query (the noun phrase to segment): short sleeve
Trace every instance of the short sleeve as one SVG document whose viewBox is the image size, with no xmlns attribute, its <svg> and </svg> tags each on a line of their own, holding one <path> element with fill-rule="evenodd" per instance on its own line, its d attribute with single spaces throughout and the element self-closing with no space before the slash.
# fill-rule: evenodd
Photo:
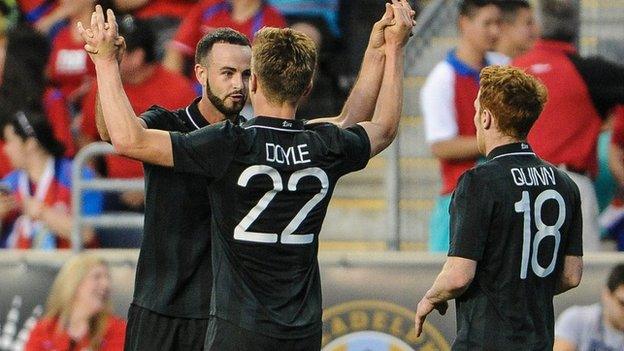
<svg viewBox="0 0 624 351">
<path fill-rule="evenodd" d="M 148 129 L 152 129 L 165 130 L 166 128 L 167 122 L 169 119 L 167 114 L 172 113 L 158 106 L 152 106 L 146 111 L 139 116 L 146 124 Z"/>
<path fill-rule="evenodd" d="M 174 160 L 174 171 L 182 173 L 190 173 L 217 178 L 220 178 L 226 171 L 233 158 L 242 132 L 242 128 L 234 126 L 229 120 L 218 124 L 208 126 L 190 133 L 186 134 L 175 132 L 170 133 L 172 144 Z"/>
<path fill-rule="evenodd" d="M 450 247 L 448 255 L 465 258 L 477 261 L 481 260 L 484 252 L 488 233 L 494 209 L 493 199 L 487 191 L 487 187 L 480 184 L 478 177 L 473 171 L 467 171 L 460 179 L 457 187 L 452 196 L 450 208 Z"/>
<path fill-rule="evenodd" d="M 425 129 L 426 142 L 430 144 L 440 141 L 451 139 L 458 135 L 458 130 L 455 105 L 454 86 L 454 73 L 453 68 L 445 61 L 438 64 L 430 74 L 421 90 L 421 106 Z"/>
<path fill-rule="evenodd" d="M 580 344 L 580 337 L 583 333 L 583 319 L 578 312 L 580 307 L 573 306 L 565 310 L 557 319 L 555 325 L 555 337 L 562 339 L 577 346 Z"/>
<path fill-rule="evenodd" d="M 565 255 L 572 256 L 582 256 L 583 254 L 582 240 L 583 224 L 581 209 L 581 202 L 580 193 L 577 185 L 570 179 L 570 184 L 573 191 L 573 201 L 571 210 L 572 214 L 568 239 L 567 246 L 565 250 Z"/>
<path fill-rule="evenodd" d="M 344 157 L 341 169 L 341 175 L 360 170 L 365 168 L 370 158 L 371 150 L 370 141 L 368 135 L 363 127 L 359 125 L 355 125 L 345 129 L 339 129 L 340 133 L 339 141 L 344 154 Z"/>
</svg>

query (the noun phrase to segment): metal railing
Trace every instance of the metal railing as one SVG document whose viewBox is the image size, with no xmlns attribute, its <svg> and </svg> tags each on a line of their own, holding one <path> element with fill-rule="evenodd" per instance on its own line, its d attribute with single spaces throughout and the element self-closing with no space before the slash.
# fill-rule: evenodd
<svg viewBox="0 0 624 351">
<path fill-rule="evenodd" d="M 72 211 L 73 215 L 72 234 L 72 249 L 75 253 L 81 251 L 83 247 L 82 236 L 81 234 L 84 227 L 89 226 L 97 228 L 143 228 L 143 215 L 132 213 L 111 213 L 92 216 L 84 216 L 82 212 L 83 196 L 85 191 L 119 192 L 124 191 L 144 191 L 144 181 L 142 178 L 138 179 L 84 179 L 82 176 L 82 169 L 87 166 L 88 162 L 95 157 L 114 153 L 113 145 L 103 142 L 96 142 L 85 147 L 75 156 L 72 169 Z"/>
</svg>

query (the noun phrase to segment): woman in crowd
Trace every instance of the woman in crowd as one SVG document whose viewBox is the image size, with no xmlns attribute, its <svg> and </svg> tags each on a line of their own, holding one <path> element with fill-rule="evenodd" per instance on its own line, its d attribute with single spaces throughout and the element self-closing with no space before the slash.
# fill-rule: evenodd
<svg viewBox="0 0 624 351">
<path fill-rule="evenodd" d="M 5 177 L 1 184 L 4 191 L 0 192 L 0 218 L 7 234 L 4 246 L 10 248 L 30 248 L 49 249 L 70 247 L 72 223 L 71 202 L 71 174 L 72 162 L 63 157 L 64 147 L 54 136 L 49 123 L 43 114 L 30 111 L 26 112 L 18 111 L 2 129 L 2 138 L 5 142 L 4 151 L 15 170 Z M 92 192 L 83 194 L 83 206 L 82 211 L 84 215 L 100 213 L 102 207 L 101 194 Z M 82 233 L 82 239 L 86 246 L 93 247 L 97 241 L 93 229 L 85 229 Z M 93 178 L 93 173 L 88 170 L 83 170 L 83 178 Z"/>
<path fill-rule="evenodd" d="M 79 350 L 102 351 L 122 351 L 126 326 L 125 321 L 113 315 L 110 300 L 110 292 L 111 278 L 107 265 L 102 259 L 87 253 L 83 253 L 72 258 L 62 267 L 53 284 L 47 302 L 47 309 L 45 315 L 35 326 L 25 347 L 24 351 L 56 350 L 61 351 Z"/>
</svg>

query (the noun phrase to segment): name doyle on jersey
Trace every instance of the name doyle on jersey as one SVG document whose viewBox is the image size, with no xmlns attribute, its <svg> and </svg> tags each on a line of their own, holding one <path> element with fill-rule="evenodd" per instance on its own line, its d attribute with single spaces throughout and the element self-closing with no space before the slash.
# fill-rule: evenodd
<svg viewBox="0 0 624 351">
<path fill-rule="evenodd" d="M 555 174 L 553 167 L 529 167 L 527 168 L 511 168 L 511 174 L 515 184 L 519 186 L 531 186 L 552 185 L 556 185 Z"/>
<path fill-rule="evenodd" d="M 267 162 L 274 162 L 280 164 L 292 165 L 293 164 L 302 164 L 312 162 L 309 158 L 309 151 L 307 151 L 308 145 L 306 144 L 301 144 L 296 146 L 292 146 L 285 148 L 280 145 L 275 144 L 271 143 L 266 143 L 265 146 L 266 154 L 266 158 Z"/>
</svg>

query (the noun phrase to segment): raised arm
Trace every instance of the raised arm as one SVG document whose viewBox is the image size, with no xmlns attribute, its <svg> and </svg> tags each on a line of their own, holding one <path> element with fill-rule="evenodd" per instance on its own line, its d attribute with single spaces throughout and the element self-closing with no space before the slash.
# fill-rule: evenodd
<svg viewBox="0 0 624 351">
<path fill-rule="evenodd" d="M 84 29 L 82 22 L 78 24 L 80 33 L 86 44 L 85 49 L 89 54 L 95 65 L 96 69 L 99 98 L 106 128 L 116 152 L 125 156 L 149 163 L 166 166 L 173 166 L 172 148 L 169 133 L 162 131 L 145 129 L 135 114 L 124 90 L 116 57 L 115 41 L 118 36 L 117 25 L 113 11 L 108 9 L 107 15 L 109 20 L 105 21 L 102 7 L 98 5 L 92 16 L 90 29 Z"/>
<path fill-rule="evenodd" d="M 370 122 L 359 123 L 367 132 L 371 145 L 371 158 L 390 145 L 397 133 L 402 109 L 403 93 L 403 82 L 404 48 L 413 25 L 413 21 L 411 17 L 411 9 L 405 0 L 393 0 L 391 5 L 385 5 L 391 7 L 393 14 L 394 24 L 384 30 L 386 56 L 385 61 L 383 77 L 373 116 Z"/>
</svg>

